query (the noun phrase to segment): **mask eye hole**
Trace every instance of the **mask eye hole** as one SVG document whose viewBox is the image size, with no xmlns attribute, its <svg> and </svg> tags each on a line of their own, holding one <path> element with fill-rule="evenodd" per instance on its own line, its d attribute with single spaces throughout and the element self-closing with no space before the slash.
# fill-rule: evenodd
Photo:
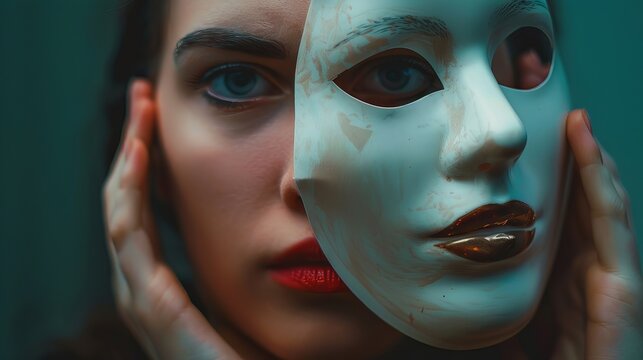
<svg viewBox="0 0 643 360">
<path fill-rule="evenodd" d="M 498 46 L 492 60 L 492 70 L 499 84 L 510 88 L 522 90 L 527 90 L 535 88 L 542 84 L 548 77 L 550 72 L 553 56 L 553 48 L 550 39 L 542 30 L 532 27 L 524 27 L 514 32 L 505 39 L 505 41 Z"/>
<path fill-rule="evenodd" d="M 383 107 L 398 107 L 412 102 L 429 94 L 440 90 L 444 88 L 433 67 L 421 56 L 412 50 L 399 48 L 388 50 L 367 59 L 340 74 L 334 81 L 336 85 L 351 96 L 372 105 Z"/>
</svg>

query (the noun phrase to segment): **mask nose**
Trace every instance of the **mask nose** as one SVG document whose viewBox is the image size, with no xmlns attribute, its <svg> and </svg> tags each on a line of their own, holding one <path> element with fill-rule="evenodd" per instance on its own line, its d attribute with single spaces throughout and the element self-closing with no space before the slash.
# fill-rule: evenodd
<svg viewBox="0 0 643 360">
<path fill-rule="evenodd" d="M 512 166 L 522 153 L 526 145 L 527 135 L 524 125 L 503 93 L 485 58 L 479 57 L 461 68 L 460 75 L 452 86 L 453 96 L 448 99 L 451 117 L 449 121 L 450 129 L 443 147 L 440 161 L 446 176 L 453 178 L 473 177 L 482 173 L 502 172 Z"/>
</svg>

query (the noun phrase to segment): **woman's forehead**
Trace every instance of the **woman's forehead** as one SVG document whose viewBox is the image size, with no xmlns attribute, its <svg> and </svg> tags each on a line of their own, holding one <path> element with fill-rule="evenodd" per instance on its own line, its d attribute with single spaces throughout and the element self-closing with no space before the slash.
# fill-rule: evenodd
<svg viewBox="0 0 643 360">
<path fill-rule="evenodd" d="M 302 33 L 308 9 L 309 1 L 295 0 L 171 0 L 167 20 L 167 38 L 171 44 L 175 44 L 185 35 L 198 30 L 210 28 L 223 28 L 253 34 L 260 37 L 275 39 L 289 47 L 297 47 Z"/>
</svg>

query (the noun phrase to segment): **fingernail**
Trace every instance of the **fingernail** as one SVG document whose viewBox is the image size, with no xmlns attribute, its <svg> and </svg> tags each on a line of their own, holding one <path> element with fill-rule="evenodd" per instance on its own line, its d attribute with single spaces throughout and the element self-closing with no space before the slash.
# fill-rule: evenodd
<svg viewBox="0 0 643 360">
<path fill-rule="evenodd" d="M 582 110 L 582 115 L 586 126 L 590 132 L 591 133 L 593 134 L 593 132 L 589 115 L 587 111 L 588 110 Z"/>
</svg>

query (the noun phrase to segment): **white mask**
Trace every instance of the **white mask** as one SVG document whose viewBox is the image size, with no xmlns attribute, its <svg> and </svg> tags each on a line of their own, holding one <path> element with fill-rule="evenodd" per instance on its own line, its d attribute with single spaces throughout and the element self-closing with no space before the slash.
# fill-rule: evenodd
<svg viewBox="0 0 643 360">
<path fill-rule="evenodd" d="M 312 0 L 298 57 L 295 94 L 295 178 L 311 223 L 325 255 L 353 293 L 382 319 L 408 336 L 433 346 L 450 349 L 471 349 L 492 345 L 514 335 L 528 323 L 538 305 L 555 255 L 569 173 L 564 121 L 570 105 L 565 76 L 553 42 L 552 21 L 545 0 Z M 517 64 L 513 71 L 492 70 L 492 58 L 495 70 Z M 520 85 L 530 90 L 509 88 Z M 536 53 L 523 52 L 532 47 Z"/>
</svg>

